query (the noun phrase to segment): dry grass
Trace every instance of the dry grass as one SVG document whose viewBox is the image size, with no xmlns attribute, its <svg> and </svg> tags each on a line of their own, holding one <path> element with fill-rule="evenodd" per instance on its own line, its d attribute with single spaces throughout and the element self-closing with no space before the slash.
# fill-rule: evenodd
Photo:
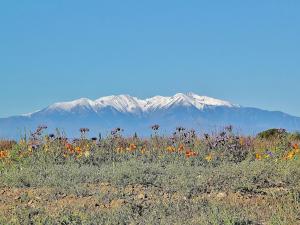
<svg viewBox="0 0 300 225">
<path fill-rule="evenodd" d="M 9 141 L 3 141 L 1 151 L 9 152 L 0 161 L 0 224 L 235 224 L 300 224 L 300 167 L 298 143 L 285 134 L 269 140 L 258 138 L 238 136 L 227 130 L 220 134 L 198 137 L 187 131 L 180 132 L 171 137 L 161 137 L 156 134 L 150 139 L 141 139 L 137 137 L 125 138 L 118 132 L 102 140 L 88 140 L 84 135 L 80 140 L 70 141 L 61 136 L 37 135 L 28 140 L 22 140 L 18 143 Z"/>
</svg>

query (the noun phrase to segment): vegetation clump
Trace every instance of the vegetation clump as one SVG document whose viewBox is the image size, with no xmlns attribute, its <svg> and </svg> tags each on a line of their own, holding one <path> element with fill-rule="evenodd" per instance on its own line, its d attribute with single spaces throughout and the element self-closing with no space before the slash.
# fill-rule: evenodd
<svg viewBox="0 0 300 225">
<path fill-rule="evenodd" d="M 213 134 L 198 135 L 195 131 L 179 127 L 168 137 L 159 135 L 160 125 L 151 126 L 154 134 L 149 138 L 141 138 L 136 134 L 131 137 L 124 137 L 122 128 L 115 128 L 108 137 L 88 138 L 89 128 L 80 128 L 80 138 L 71 139 L 60 133 L 46 134 L 47 126 L 39 126 L 29 137 L 16 141 L 4 140 L 0 141 L 0 224 L 299 224 L 300 196 L 300 162 L 299 139 L 293 137 L 284 130 L 272 130 L 263 132 L 256 137 L 237 135 L 231 126 L 226 127 L 223 131 Z"/>
</svg>

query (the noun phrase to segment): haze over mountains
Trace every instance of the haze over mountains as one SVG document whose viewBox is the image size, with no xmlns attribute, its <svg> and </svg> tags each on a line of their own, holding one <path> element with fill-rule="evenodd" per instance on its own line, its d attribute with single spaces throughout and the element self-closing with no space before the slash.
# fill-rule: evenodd
<svg viewBox="0 0 300 225">
<path fill-rule="evenodd" d="M 109 96 L 100 98 L 94 101 L 84 98 L 69 102 L 62 102 L 53 104 L 48 107 L 36 112 L 24 115 L 0 119 L 0 137 L 19 138 L 25 131 L 34 130 L 38 125 L 43 124 L 48 125 L 48 132 L 52 132 L 57 128 L 65 131 L 68 136 L 74 137 L 79 135 L 79 128 L 83 127 L 87 127 L 91 130 L 91 135 L 96 135 L 100 132 L 104 135 L 109 133 L 114 127 L 120 127 L 124 129 L 125 134 L 132 134 L 136 132 L 141 135 L 147 135 L 151 134 L 150 126 L 158 123 L 161 127 L 161 133 L 169 134 L 178 126 L 194 129 L 201 132 L 210 132 L 218 130 L 227 125 L 233 125 L 238 132 L 246 134 L 254 134 L 260 131 L 271 128 L 284 128 L 291 131 L 300 130 L 300 118 L 280 112 L 268 111 L 256 108 L 244 107 L 221 100 L 199 95 L 192 93 L 183 94 L 179 93 L 170 97 L 157 96 L 147 99 L 140 99 L 127 95 Z"/>
</svg>

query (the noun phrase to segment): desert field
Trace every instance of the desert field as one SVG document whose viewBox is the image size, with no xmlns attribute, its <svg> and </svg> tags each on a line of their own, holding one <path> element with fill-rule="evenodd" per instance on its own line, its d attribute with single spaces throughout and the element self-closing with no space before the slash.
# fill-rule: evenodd
<svg viewBox="0 0 300 225">
<path fill-rule="evenodd" d="M 54 134 L 47 134 L 47 126 L 40 126 L 30 135 L 19 140 L 0 140 L 0 224 L 213 224 L 236 225 L 267 224 L 300 225 L 300 135 L 296 133 L 289 133 L 281 129 L 274 129 L 263 132 L 254 137 L 237 135 L 230 126 L 219 132 L 201 135 L 179 126 L 171 136 L 161 135 L 159 125 L 155 125 L 151 127 L 153 134 L 148 138 L 143 138 L 136 134 L 131 137 L 123 137 L 121 128 L 116 128 L 106 137 L 89 137 L 89 128 L 81 128 L 78 132 L 81 138 L 71 139 L 58 131 Z"/>
</svg>

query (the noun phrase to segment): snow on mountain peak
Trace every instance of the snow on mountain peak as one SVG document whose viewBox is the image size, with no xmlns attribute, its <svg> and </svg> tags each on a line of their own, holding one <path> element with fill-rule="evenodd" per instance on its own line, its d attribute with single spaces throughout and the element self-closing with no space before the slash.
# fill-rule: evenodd
<svg viewBox="0 0 300 225">
<path fill-rule="evenodd" d="M 47 108 L 50 110 L 54 110 L 57 109 L 67 111 L 69 111 L 76 107 L 89 107 L 94 108 L 92 107 L 96 104 L 93 101 L 87 98 L 81 98 L 73 101 L 65 102 L 55 103 Z"/>
<path fill-rule="evenodd" d="M 199 103 L 203 105 L 216 106 L 222 106 L 232 107 L 236 106 L 226 101 L 221 100 L 205 96 L 200 96 L 196 94 L 192 93 L 188 93 L 187 95 L 192 98 L 193 98 L 197 105 L 197 103 Z"/>
<path fill-rule="evenodd" d="M 198 109 L 203 109 L 205 105 L 206 106 L 221 106 L 232 107 L 236 106 L 226 101 L 216 99 L 205 96 L 200 96 L 196 94 L 192 93 L 182 94 L 184 93 L 178 93 L 173 96 L 170 97 L 156 96 L 152 98 L 148 99 L 146 99 L 147 104 L 145 106 L 146 110 L 154 110 L 160 108 L 168 108 L 175 105 L 192 106 L 196 107 Z"/>
<path fill-rule="evenodd" d="M 110 106 L 122 112 L 130 112 L 141 111 L 143 108 L 144 101 L 136 98 L 129 95 L 116 95 L 118 96 L 113 95 L 112 96 L 108 96 L 100 98 L 95 101 L 95 105 L 99 108 L 102 108 Z"/>
<path fill-rule="evenodd" d="M 218 106 L 233 107 L 236 106 L 226 101 L 220 100 L 205 96 L 200 96 L 196 94 L 192 93 L 182 94 L 184 93 L 178 93 L 173 96 L 169 97 L 161 96 L 155 96 L 151 98 L 145 99 L 139 99 L 135 97 L 128 95 L 113 95 L 100 98 L 94 101 L 87 98 L 83 98 L 76 100 L 68 102 L 55 103 L 47 108 L 49 110 L 60 110 L 69 111 L 77 107 L 82 107 L 89 108 L 95 111 L 99 110 L 106 107 L 111 107 L 115 109 L 120 112 L 124 112 L 131 113 L 152 111 L 160 109 L 167 109 L 173 106 L 185 106 L 189 107 L 191 106 L 195 107 L 200 110 L 204 108 L 204 106 Z"/>
</svg>

